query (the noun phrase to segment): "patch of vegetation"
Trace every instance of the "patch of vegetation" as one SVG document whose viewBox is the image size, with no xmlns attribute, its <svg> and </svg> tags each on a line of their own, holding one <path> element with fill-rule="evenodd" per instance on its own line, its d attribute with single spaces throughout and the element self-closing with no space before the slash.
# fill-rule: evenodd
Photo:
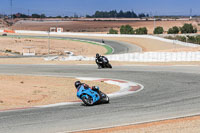
<svg viewBox="0 0 200 133">
<path fill-rule="evenodd" d="M 184 24 L 180 29 L 181 33 L 197 33 L 197 28 L 193 27 L 193 25 L 191 24 Z"/>
<path fill-rule="evenodd" d="M 191 43 L 200 44 L 200 35 L 196 36 L 187 36 L 188 40 L 187 38 L 187 42 Z"/>
<path fill-rule="evenodd" d="M 118 34 L 118 31 L 113 29 L 112 27 L 111 29 L 110 29 L 108 34 Z"/>
<path fill-rule="evenodd" d="M 6 52 L 12 52 L 12 50 L 6 49 L 5 53 Z"/>
<path fill-rule="evenodd" d="M 169 28 L 167 33 L 170 34 L 178 34 L 179 32 L 179 28 L 177 26 L 173 26 L 175 27 Z"/>
<path fill-rule="evenodd" d="M 137 15 L 134 11 L 124 11 L 120 10 L 118 13 L 116 10 L 113 10 L 109 11 L 96 11 L 95 14 L 90 16 L 91 15 L 86 15 L 86 18 L 138 18 L 149 17 L 149 14 L 147 14 L 141 13 Z"/>
<path fill-rule="evenodd" d="M 139 28 L 135 30 L 135 33 L 138 34 L 147 34 L 148 32 L 147 28 L 145 27 L 141 27 L 143 28 Z"/>
<path fill-rule="evenodd" d="M 188 39 L 184 36 L 176 36 L 176 40 L 183 41 L 181 42 L 186 42 L 187 40 Z"/>
<path fill-rule="evenodd" d="M 120 28 L 120 34 L 134 34 L 134 32 L 133 28 L 129 25 L 122 25 Z"/>
<path fill-rule="evenodd" d="M 176 37 L 171 36 L 165 37 L 165 38 L 173 40 L 178 40 L 183 42 L 187 42 L 191 43 L 198 44 L 200 45 L 200 35 L 196 35 L 198 36 L 174 36 Z"/>
<path fill-rule="evenodd" d="M 163 27 L 158 26 L 158 28 L 157 26 L 154 30 L 154 34 L 163 34 L 164 30 Z"/>
<path fill-rule="evenodd" d="M 13 53 L 20 55 L 22 53 L 18 52 L 14 51 L 16 52 Z"/>
</svg>

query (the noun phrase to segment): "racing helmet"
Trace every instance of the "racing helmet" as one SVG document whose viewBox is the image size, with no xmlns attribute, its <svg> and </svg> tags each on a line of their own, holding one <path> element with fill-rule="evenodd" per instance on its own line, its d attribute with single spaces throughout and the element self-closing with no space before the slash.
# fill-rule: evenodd
<svg viewBox="0 0 200 133">
<path fill-rule="evenodd" d="M 97 52 L 96 57 L 97 58 L 100 56 Z"/>
<path fill-rule="evenodd" d="M 79 85 L 81 85 L 81 82 L 80 81 L 76 81 L 75 84 L 76 89 Z"/>
<path fill-rule="evenodd" d="M 93 86 L 92 89 L 95 90 L 99 90 L 99 86 Z"/>
</svg>

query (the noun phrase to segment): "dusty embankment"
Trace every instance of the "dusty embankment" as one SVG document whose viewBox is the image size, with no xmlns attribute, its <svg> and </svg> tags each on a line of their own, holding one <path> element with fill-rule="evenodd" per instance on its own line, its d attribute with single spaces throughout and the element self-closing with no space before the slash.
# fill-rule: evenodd
<svg viewBox="0 0 200 133">
<path fill-rule="evenodd" d="M 147 123 L 141 124 L 132 125 L 115 127 L 96 130 L 87 131 L 77 132 L 78 133 L 116 133 L 199 133 L 200 131 L 200 126 L 199 128 L 200 122 L 200 116 L 193 116 L 191 117 L 181 118 L 169 120 L 165 120 L 161 121 Z"/>
<path fill-rule="evenodd" d="M 48 53 L 48 47 L 50 50 L 50 55 L 65 55 L 64 51 L 70 51 L 74 53 L 76 55 L 90 56 L 94 56 L 97 53 L 104 54 L 107 52 L 106 48 L 103 47 L 98 45 L 94 45 L 86 42 L 75 41 L 71 40 L 67 40 L 51 39 L 49 40 L 45 38 L 41 39 L 37 38 L 21 38 L 20 35 L 17 37 L 0 37 L 0 56 L 10 55 L 12 55 L 8 53 L 11 52 L 17 54 L 21 54 L 22 56 L 23 50 L 27 53 L 28 53 L 30 49 L 30 52 L 35 52 L 37 56 L 38 55 L 47 55 Z"/>
<path fill-rule="evenodd" d="M 15 108 L 30 107 L 38 105 L 44 105 L 58 103 L 62 102 L 77 101 L 78 99 L 76 96 L 76 90 L 74 86 L 74 82 L 78 80 L 74 78 L 64 77 L 57 77 L 39 76 L 35 76 L 13 75 L 0 75 L 0 110 L 7 109 Z M 102 81 L 86 81 L 82 80 L 82 81 L 90 86 L 95 86 L 93 85 L 99 86 L 102 91 L 106 93 L 110 93 L 118 91 L 120 89 L 119 86 L 108 84 Z"/>
</svg>

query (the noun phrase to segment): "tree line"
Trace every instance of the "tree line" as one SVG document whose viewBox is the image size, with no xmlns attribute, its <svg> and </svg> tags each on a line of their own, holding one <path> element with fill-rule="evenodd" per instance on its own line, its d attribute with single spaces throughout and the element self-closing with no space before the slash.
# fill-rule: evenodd
<svg viewBox="0 0 200 133">
<path fill-rule="evenodd" d="M 92 15 L 86 15 L 86 18 L 138 18 L 149 17 L 149 14 L 141 13 L 137 14 L 133 11 L 126 11 L 120 10 L 119 12 L 115 10 L 110 10 L 112 11 L 97 11 Z M 50 16 L 46 16 L 43 12 L 43 14 L 39 14 L 35 13 L 31 15 L 29 15 L 21 13 L 17 13 L 12 15 L 14 19 L 15 18 L 69 18 L 69 16 L 64 16 L 64 17 L 59 15 L 54 17 Z M 77 18 L 82 17 L 76 14 L 73 15 L 75 16 L 70 16 L 70 18 Z M 6 15 L 4 16 L 8 16 L 10 15 Z"/>
<path fill-rule="evenodd" d="M 118 13 L 116 10 L 113 10 L 109 11 L 96 11 L 94 15 L 86 15 L 86 18 L 136 18 L 149 17 L 149 14 L 147 14 L 141 13 L 137 15 L 134 11 L 124 11 L 120 10 Z"/>
<path fill-rule="evenodd" d="M 190 33 L 197 33 L 197 28 L 196 28 L 191 24 L 187 24 L 187 23 L 185 24 L 181 27 L 174 26 L 174 27 L 168 29 L 167 33 L 170 34 L 174 34 L 183 33 L 181 34 Z M 146 27 L 141 27 L 137 29 L 134 30 L 130 25 L 122 25 L 120 28 L 120 34 L 148 34 L 148 31 Z M 155 28 L 153 32 L 155 34 L 163 34 L 164 32 L 164 31 L 163 27 L 159 26 Z M 116 30 L 112 28 L 111 28 L 108 33 L 109 34 L 118 34 L 118 30 Z"/>
</svg>

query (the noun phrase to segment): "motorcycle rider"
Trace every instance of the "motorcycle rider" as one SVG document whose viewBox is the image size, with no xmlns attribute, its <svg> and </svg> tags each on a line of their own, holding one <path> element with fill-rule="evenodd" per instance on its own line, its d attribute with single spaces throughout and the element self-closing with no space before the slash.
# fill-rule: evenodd
<svg viewBox="0 0 200 133">
<path fill-rule="evenodd" d="M 101 55 L 97 53 L 96 56 L 95 61 L 98 67 L 98 69 L 101 69 L 102 68 L 101 64 L 103 63 L 103 59 L 104 57 L 107 61 L 108 60 L 105 56 L 101 56 Z"/>
<path fill-rule="evenodd" d="M 75 84 L 75 86 L 77 90 L 82 86 L 86 89 L 90 89 L 89 88 L 97 92 L 97 93 L 101 92 L 99 90 L 99 87 L 97 86 L 88 87 L 90 86 L 84 83 L 79 82 L 81 81 L 76 81 Z"/>
</svg>

